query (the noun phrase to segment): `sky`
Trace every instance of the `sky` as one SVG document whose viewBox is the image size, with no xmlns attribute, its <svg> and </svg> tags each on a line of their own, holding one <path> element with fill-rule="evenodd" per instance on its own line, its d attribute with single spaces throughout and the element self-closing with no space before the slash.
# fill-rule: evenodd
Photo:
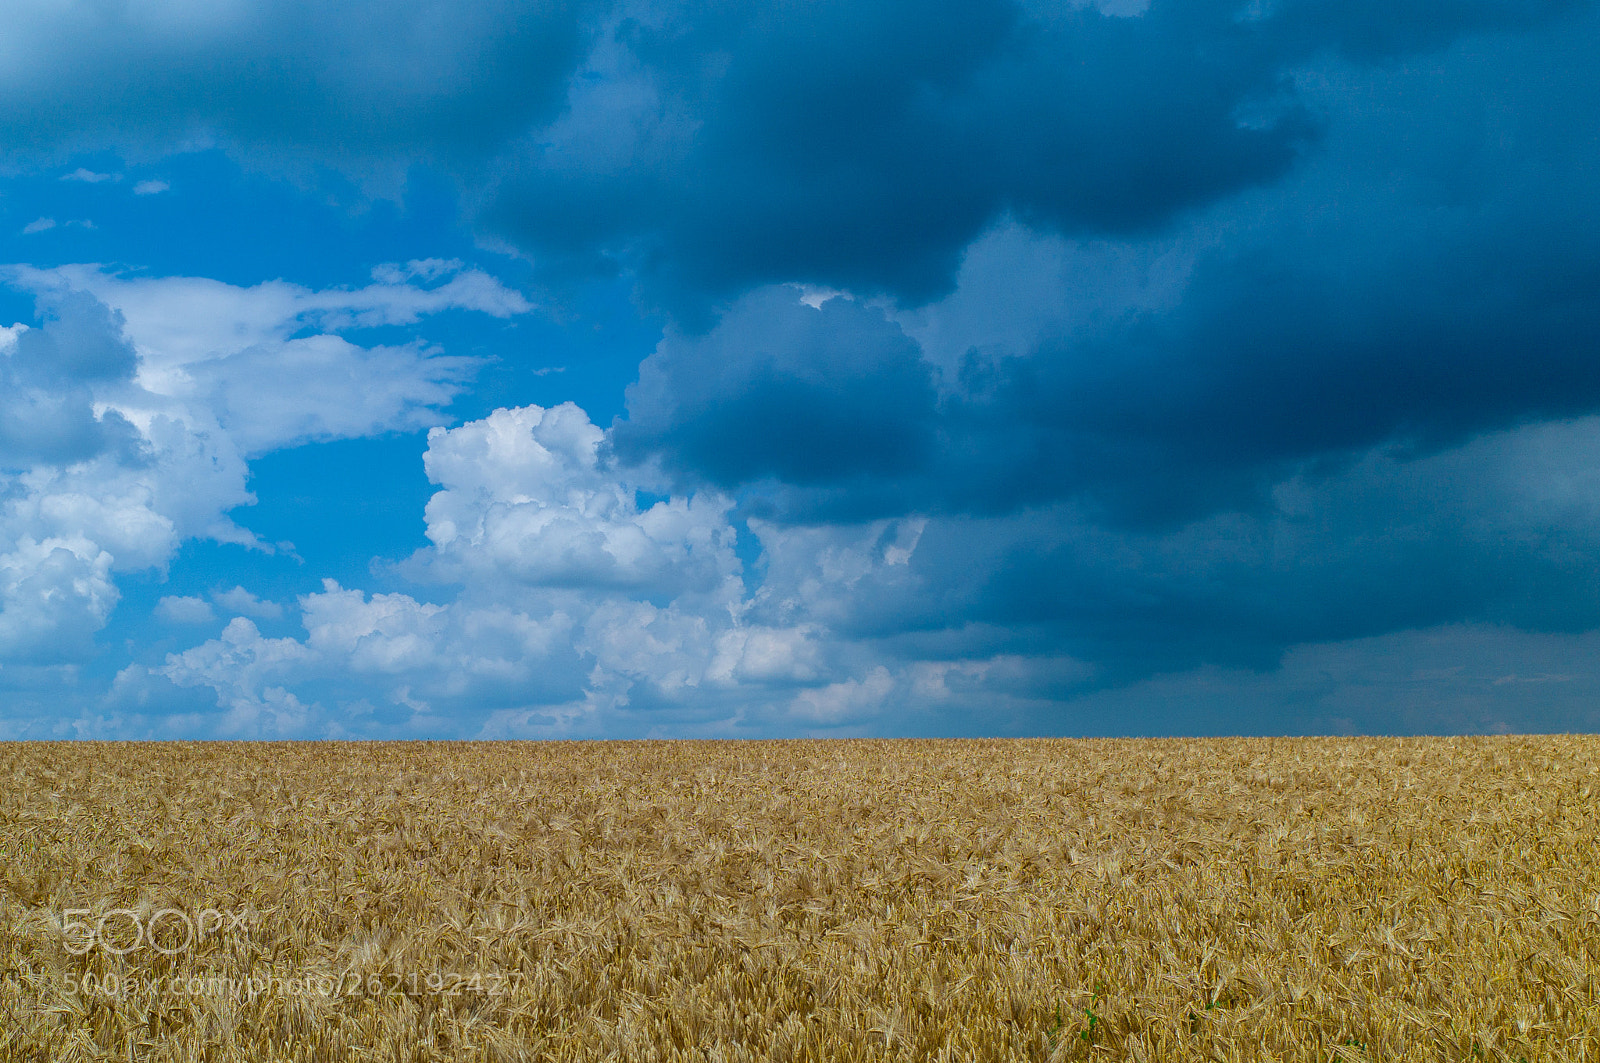
<svg viewBox="0 0 1600 1063">
<path fill-rule="evenodd" d="M 940 0 L 568 0 L 20 0 L 0 44 L 0 738 L 510 738 L 1558 732 L 1600 731 L 1600 11 L 1579 0 Z"/>
</svg>

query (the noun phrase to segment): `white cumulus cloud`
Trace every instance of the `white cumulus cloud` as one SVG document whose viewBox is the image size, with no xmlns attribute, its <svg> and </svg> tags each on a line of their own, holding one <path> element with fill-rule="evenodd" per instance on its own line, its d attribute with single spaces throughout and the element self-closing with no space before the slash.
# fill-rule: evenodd
<svg viewBox="0 0 1600 1063">
<path fill-rule="evenodd" d="M 460 392 L 476 363 L 469 359 L 444 355 L 420 342 L 399 346 L 362 347 L 336 334 L 342 329 L 415 324 L 425 315 L 458 308 L 506 318 L 532 309 L 522 296 L 484 273 L 451 264 L 426 276 L 434 287 L 414 283 L 417 273 L 356 289 L 313 290 L 277 280 L 243 288 L 207 278 L 122 276 L 91 266 L 77 265 L 48 270 L 11 266 L 5 271 L 15 285 L 42 295 L 72 291 L 87 292 L 120 314 L 139 360 L 136 381 L 145 392 L 206 410 L 247 457 L 297 443 L 424 427 L 441 421 L 438 410 Z"/>
<path fill-rule="evenodd" d="M 12 549 L 0 555 L 0 658 L 31 663 L 51 663 L 80 657 L 88 651 L 93 633 L 103 626 L 120 596 L 111 578 L 112 555 L 82 536 L 37 538 L 25 537 L 16 540 Z"/>
<path fill-rule="evenodd" d="M 713 491 L 661 498 L 645 470 L 618 467 L 607 461 L 606 433 L 573 404 L 498 410 L 478 421 L 430 433 L 424 468 L 439 488 L 425 509 L 429 545 L 399 569 L 448 593 L 433 603 L 405 594 L 369 594 L 326 581 L 323 591 L 299 599 L 306 636 L 290 647 L 241 625 L 193 650 L 171 655 L 158 674 L 183 687 L 211 687 L 223 707 L 269 714 L 268 692 L 291 693 L 314 720 L 365 733 L 580 734 L 668 726 L 726 734 L 764 719 L 832 729 L 851 715 L 880 711 L 897 690 L 910 689 L 908 665 L 891 671 L 829 624 L 850 619 L 842 597 L 888 592 L 905 581 L 926 522 L 918 519 L 806 530 L 759 527 L 771 576 L 753 589 L 737 553 L 730 500 Z"/>
<path fill-rule="evenodd" d="M 444 308 L 470 309 L 505 317 L 529 308 L 524 299 L 486 275 L 453 263 L 419 263 L 390 283 L 317 291 L 277 282 L 244 288 L 202 278 L 124 277 L 93 266 L 0 267 L 0 277 L 37 297 L 45 321 L 37 328 L 18 323 L 0 329 L 0 543 L 12 544 L 0 557 L 0 668 L 6 663 L 83 661 L 118 600 L 115 573 L 164 569 L 185 539 L 204 538 L 273 551 L 226 514 L 255 500 L 246 488 L 249 456 L 307 440 L 346 438 L 434 424 L 474 368 L 469 359 L 445 356 L 422 344 L 364 347 L 336 334 L 339 329 L 376 324 L 409 324 Z M 237 588 L 216 595 L 214 603 L 236 615 L 275 619 L 282 608 Z M 156 613 L 171 622 L 199 622 L 213 607 L 202 600 L 169 596 Z M 279 705 L 283 719 L 302 718 L 299 707 Z"/>
<path fill-rule="evenodd" d="M 426 506 L 427 535 L 434 547 L 419 563 L 446 577 L 483 580 L 511 580 L 534 586 L 575 587 L 609 586 L 672 595 L 688 591 L 713 593 L 738 575 L 733 532 L 725 517 L 732 501 L 714 494 L 665 499 L 641 510 L 632 478 L 603 465 L 600 448 L 605 434 L 575 405 L 568 403 L 548 410 L 537 406 L 495 411 L 490 417 L 451 430 L 433 429 L 424 461 L 430 479 L 443 487 Z"/>
<path fill-rule="evenodd" d="M 190 624 L 210 623 L 216 617 L 210 603 L 199 597 L 187 596 L 163 596 L 158 602 L 154 613 L 159 617 L 171 623 Z"/>
<path fill-rule="evenodd" d="M 268 619 L 277 619 L 282 617 L 282 606 L 275 602 L 261 599 L 240 585 L 230 590 L 212 594 L 212 601 L 221 608 L 232 614 Z"/>
</svg>

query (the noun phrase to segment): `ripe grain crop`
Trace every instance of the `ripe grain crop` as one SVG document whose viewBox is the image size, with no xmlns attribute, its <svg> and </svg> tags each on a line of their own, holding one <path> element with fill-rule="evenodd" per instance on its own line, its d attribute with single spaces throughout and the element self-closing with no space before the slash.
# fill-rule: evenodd
<svg viewBox="0 0 1600 1063">
<path fill-rule="evenodd" d="M 0 1060 L 782 1060 L 1460 1060 L 1600 1060 L 1600 738 L 512 744 L 53 744 L 0 746 Z"/>
</svg>

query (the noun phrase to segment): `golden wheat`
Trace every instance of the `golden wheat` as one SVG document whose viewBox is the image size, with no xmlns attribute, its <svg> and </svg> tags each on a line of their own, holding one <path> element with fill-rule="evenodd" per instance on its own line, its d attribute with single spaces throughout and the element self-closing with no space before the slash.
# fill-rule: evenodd
<svg viewBox="0 0 1600 1063">
<path fill-rule="evenodd" d="M 1600 1060 L 1600 869 L 1596 869 L 1600 741 L 1593 738 L 308 745 L 81 744 L 0 746 L 0 1060 L 1007 1060 Z"/>
</svg>

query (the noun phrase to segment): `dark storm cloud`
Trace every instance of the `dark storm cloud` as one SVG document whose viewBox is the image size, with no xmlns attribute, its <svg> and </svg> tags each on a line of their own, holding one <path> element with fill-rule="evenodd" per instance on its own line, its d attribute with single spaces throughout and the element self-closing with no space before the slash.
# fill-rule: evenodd
<svg viewBox="0 0 1600 1063">
<path fill-rule="evenodd" d="M 486 218 L 524 245 L 575 261 L 600 254 L 639 271 L 647 292 L 695 324 L 707 300 L 770 282 L 803 281 L 918 302 L 947 290 L 961 249 L 1002 213 L 1066 234 L 1150 233 L 1187 211 L 1279 178 L 1318 136 L 1321 123 L 1289 80 L 1293 67 L 1330 51 L 1368 62 L 1444 46 L 1464 32 L 1540 24 L 1571 5 L 1562 3 L 1369 5 L 1287 3 L 1242 9 L 1234 3 L 1155 3 L 1139 18 L 1111 18 L 1088 6 L 1058 5 L 1043 13 L 992 0 L 957 0 L 931 18 L 923 5 L 830 3 L 742 5 L 621 23 L 600 75 L 634 86 L 630 104 L 617 94 L 577 93 L 563 124 L 500 187 Z"/>
<path fill-rule="evenodd" d="M 1294 178 L 1215 213 L 1204 223 L 1220 234 L 1197 257 L 1181 297 L 1169 308 L 1130 312 L 1092 333 L 1044 342 L 1030 357 L 994 364 L 974 358 L 960 412 L 971 441 L 952 457 L 972 463 L 971 495 L 946 503 L 982 512 L 1087 492 L 1117 521 L 1168 523 L 1261 502 L 1260 488 L 1308 462 L 1332 464 L 1396 439 L 1420 456 L 1506 426 L 1600 410 L 1600 212 L 1589 177 L 1600 164 L 1600 92 L 1589 68 L 1597 26 L 1590 20 L 1562 31 L 1466 48 L 1410 69 L 1355 75 L 1347 67 L 1324 68 L 1318 102 L 1331 124 L 1323 150 Z"/>
<path fill-rule="evenodd" d="M 1350 58 L 1364 61 L 1385 60 L 1409 53 L 1441 48 L 1462 34 L 1523 28 L 1544 22 L 1554 15 L 1587 6 L 1579 0 L 1410 0 L 1398 3 L 1381 0 L 1301 0 L 1285 3 L 1257 0 L 1240 8 L 1241 13 L 1278 22 L 1277 35 L 1286 42 L 1308 50 L 1331 45 Z"/>
<path fill-rule="evenodd" d="M 697 474 L 725 489 L 771 477 L 789 485 L 773 494 L 781 519 L 808 520 L 905 512 L 999 514 L 1074 498 L 1114 524 L 1145 528 L 1177 525 L 1223 509 L 1257 509 L 1270 485 L 1301 469 L 1331 471 L 1373 447 L 1400 440 L 1419 456 L 1507 426 L 1600 410 L 1600 215 L 1588 176 L 1600 165 L 1600 101 L 1588 59 L 1597 33 L 1592 21 L 1470 47 L 1403 68 L 1368 71 L 1334 59 L 1303 74 L 1304 93 L 1329 122 L 1324 144 L 1294 174 L 1199 216 L 1184 229 L 1195 250 L 1184 281 L 1162 305 L 1116 308 L 1064 333 L 1039 327 L 1027 348 L 999 355 L 972 348 L 946 374 L 947 393 L 937 397 L 907 370 L 906 340 L 883 307 L 855 306 L 853 335 L 820 340 L 818 315 L 776 289 L 731 314 L 702 341 L 669 340 L 644 365 L 619 434 L 635 453 L 655 447 L 689 480 Z M 744 440 L 800 439 L 812 425 L 827 425 L 827 438 L 862 441 L 846 463 L 798 470 L 739 454 Z M 769 389 L 763 351 L 831 343 L 832 354 L 807 353 L 827 382 L 811 389 Z M 1000 305 L 992 314 L 1025 331 L 1027 310 Z M 1021 255 L 1011 268 L 1019 288 L 1037 264 Z M 999 304 L 1006 278 L 1003 263 L 985 290 Z M 879 432 L 899 442 L 862 454 Z M 851 363 L 854 377 L 827 367 L 829 357 Z"/>
<path fill-rule="evenodd" d="M 1294 477 L 1279 484 L 1258 513 L 1227 512 L 1171 529 L 1139 530 L 1106 526 L 1080 505 L 1062 504 L 994 518 L 953 517 L 929 521 L 903 578 L 864 594 L 837 626 L 853 638 L 881 640 L 887 654 L 961 659 L 999 654 L 1065 654 L 1093 666 L 1082 686 L 1098 686 L 1208 664 L 1251 669 L 1270 668 L 1293 645 L 1340 641 L 1461 622 L 1507 625 L 1528 631 L 1578 633 L 1600 623 L 1600 421 L 1591 418 L 1490 434 L 1466 446 L 1420 459 L 1378 451 L 1331 475 Z"/>
<path fill-rule="evenodd" d="M 743 490 L 747 510 L 789 523 L 933 514 L 910 565 L 917 578 L 870 597 L 839 628 L 890 647 L 943 631 L 942 654 L 1065 653 L 1094 665 L 1094 685 L 1206 664 L 1269 669 L 1288 648 L 1465 622 L 1570 633 L 1600 626 L 1600 516 L 1592 502 L 1599 454 L 1591 416 L 1600 406 L 1600 221 L 1590 176 L 1600 167 L 1600 98 L 1591 64 L 1597 30 L 1591 18 L 1542 33 L 1486 37 L 1420 61 L 1371 69 L 1331 53 L 1299 75 L 1298 90 L 1327 123 L 1317 149 L 1291 174 L 1197 215 L 1178 230 L 1190 263 L 1169 297 L 1135 301 L 1002 351 L 972 349 L 944 375 L 942 392 L 876 382 L 902 341 L 889 309 L 855 303 L 856 341 L 831 341 L 860 367 L 858 377 L 761 407 L 760 428 L 721 431 L 709 410 L 740 404 L 765 349 L 784 347 L 783 331 L 819 319 L 773 288 L 758 321 L 733 314 L 699 341 L 669 340 L 645 363 L 618 436 L 692 480 Z M 871 425 L 851 404 L 855 394 L 880 392 L 878 426 L 916 426 L 919 459 L 877 469 L 865 453 L 808 475 L 724 457 L 744 440 L 802 435 L 808 423 Z M 982 285 L 996 303 L 1004 293 L 1004 264 Z M 1028 311 L 1007 304 L 992 312 L 1007 325 Z M 1016 287 L 1038 263 L 1018 253 Z"/>
<path fill-rule="evenodd" d="M 1003 211 L 1071 232 L 1138 232 L 1162 224 L 1179 211 L 1282 174 L 1314 127 L 1307 114 L 1281 91 L 1282 55 L 1258 28 L 1241 24 L 1224 5 L 1158 5 L 1141 19 L 1108 18 L 1091 8 L 1065 8 L 1046 23 L 996 0 L 958 0 L 930 18 L 923 4 L 841 2 L 736 6 L 650 25 L 625 21 L 617 33 L 618 68 L 638 86 L 639 104 L 620 119 L 652 129 L 619 151 L 613 139 L 619 112 L 580 95 L 561 133 L 501 186 L 487 217 L 525 245 L 578 258 L 600 252 L 640 271 L 647 290 L 693 320 L 706 301 L 764 283 L 797 280 L 919 301 L 947 289 L 961 249 Z M 1237 110 L 1253 101 L 1270 105 L 1259 123 L 1241 124 Z"/>
<path fill-rule="evenodd" d="M 780 286 L 749 295 L 727 312 L 713 331 L 702 337 L 671 336 L 641 365 L 639 381 L 628 390 L 630 417 L 613 432 L 618 451 L 626 459 L 661 454 L 674 469 L 690 470 L 725 488 L 764 478 L 801 485 L 890 478 L 922 471 L 934 451 L 935 396 L 930 370 L 916 344 L 880 312 L 838 297 L 815 307 L 801 303 L 797 290 Z"/>
<path fill-rule="evenodd" d="M 357 177 L 384 176 L 422 159 L 455 173 L 484 226 L 522 245 L 555 279 L 564 267 L 633 269 L 649 299 L 699 329 L 711 308 L 763 283 L 799 281 L 921 301 L 947 290 L 963 247 L 1002 214 L 1061 233 L 1139 235 L 1234 194 L 1278 180 L 1319 137 L 1323 122 L 1290 76 L 1305 62 L 1332 52 L 1366 64 L 1440 50 L 1465 33 L 1540 26 L 1574 4 L 1560 0 L 1338 4 L 1313 0 L 1266 4 L 1157 0 L 1139 17 L 1111 17 L 1088 5 L 953 0 L 934 11 L 906 0 L 684 4 L 405 0 L 399 3 L 240 0 L 238 4 L 39 7 L 17 16 L 0 67 L 0 135 L 13 162 L 108 146 L 144 156 L 213 137 L 259 164 L 301 170 L 329 164 Z"/>
<path fill-rule="evenodd" d="M 1593 219 L 1574 203 L 1559 234 L 1546 231 L 1555 218 L 1520 212 L 1507 225 L 1429 233 L 1409 244 L 1373 232 L 1371 242 L 1345 257 L 1312 247 L 1281 246 L 1261 255 L 1200 264 L 1183 305 L 1170 315 L 1154 315 L 1092 342 L 1049 350 L 1003 367 L 962 410 L 971 432 L 952 461 L 966 461 L 971 471 L 946 505 L 992 511 L 1087 491 L 1118 520 L 1167 522 L 1194 518 L 1220 506 L 1252 506 L 1256 488 L 1307 460 L 1336 459 L 1398 437 L 1422 454 L 1483 432 L 1530 420 L 1579 415 L 1600 407 L 1600 366 L 1593 337 L 1600 334 L 1600 301 L 1585 295 L 1600 283 Z"/>
</svg>

